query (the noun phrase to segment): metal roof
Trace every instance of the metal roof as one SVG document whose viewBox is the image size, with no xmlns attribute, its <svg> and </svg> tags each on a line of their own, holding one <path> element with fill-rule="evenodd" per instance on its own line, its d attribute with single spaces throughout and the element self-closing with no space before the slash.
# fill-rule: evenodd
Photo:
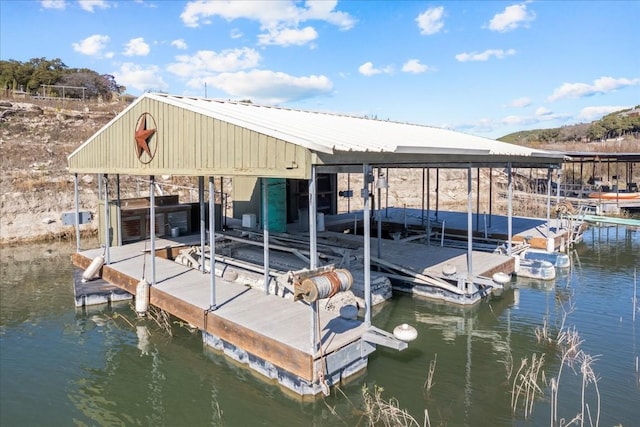
<svg viewBox="0 0 640 427">
<path fill-rule="evenodd" d="M 591 152 L 583 151 L 581 152 L 566 152 L 565 154 L 570 157 L 572 162 L 588 162 L 613 161 L 611 160 L 626 162 L 640 162 L 640 153 L 628 152 Z"/>
<path fill-rule="evenodd" d="M 557 167 L 566 159 L 563 153 L 539 150 L 440 128 L 322 112 L 315 112 L 229 101 L 155 93 L 147 93 L 137 99 L 110 122 L 76 149 L 68 158 L 70 172 L 147 175 L 173 174 L 194 176 L 206 175 L 278 177 L 309 179 L 313 165 L 323 167 L 326 172 L 349 172 L 364 164 L 391 167 L 503 167 L 509 162 L 518 167 Z M 134 138 L 140 117 L 148 114 L 154 119 L 154 155 L 142 163 Z"/>
<path fill-rule="evenodd" d="M 458 153 L 484 155 L 519 156 L 533 156 L 562 160 L 565 156 L 561 153 L 534 149 L 445 129 L 421 125 L 388 121 L 328 113 L 298 110 L 240 102 L 224 101 L 201 98 L 160 94 L 146 94 L 145 96 L 153 98 L 249 129 L 297 144 L 314 151 L 329 154 L 336 154 L 340 152 L 370 152 L 412 154 Z"/>
</svg>

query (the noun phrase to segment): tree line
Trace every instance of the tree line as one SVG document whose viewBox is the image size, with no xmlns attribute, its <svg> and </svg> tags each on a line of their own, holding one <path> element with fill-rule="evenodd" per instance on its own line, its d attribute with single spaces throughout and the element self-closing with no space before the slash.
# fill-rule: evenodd
<svg viewBox="0 0 640 427">
<path fill-rule="evenodd" d="M 632 109 L 625 110 L 609 114 L 597 121 L 591 123 L 588 132 L 588 136 L 591 141 L 603 140 L 633 135 L 637 138 L 640 134 L 640 105 Z"/>
<path fill-rule="evenodd" d="M 598 120 L 588 123 L 564 126 L 559 128 L 539 129 L 527 131 L 521 131 L 499 138 L 499 140 L 507 142 L 520 144 L 543 143 L 558 143 L 591 142 L 604 141 L 617 138 L 632 137 L 640 140 L 640 104 L 636 107 L 611 113 Z"/>
<path fill-rule="evenodd" d="M 25 62 L 13 60 L 0 60 L 0 86 L 3 92 L 22 91 L 31 95 L 51 97 L 63 97 L 62 88 L 50 86 L 61 86 L 83 88 L 85 89 L 64 89 L 64 96 L 68 98 L 86 98 L 95 99 L 100 98 L 106 101 L 111 100 L 114 94 L 122 94 L 127 88 L 118 84 L 113 76 L 109 74 L 100 74 L 93 70 L 86 68 L 70 68 L 63 63 L 61 59 L 33 58 Z"/>
</svg>

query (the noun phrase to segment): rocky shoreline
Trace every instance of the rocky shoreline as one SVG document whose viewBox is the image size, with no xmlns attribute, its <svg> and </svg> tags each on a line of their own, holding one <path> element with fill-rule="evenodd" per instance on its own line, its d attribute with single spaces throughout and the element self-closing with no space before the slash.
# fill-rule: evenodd
<svg viewBox="0 0 640 427">
<path fill-rule="evenodd" d="M 62 224 L 63 213 L 75 210 L 73 177 L 67 172 L 67 156 L 79 145 L 112 119 L 125 106 L 120 104 L 89 104 L 76 101 L 23 102 L 3 99 L 0 103 L 0 137 L 1 167 L 0 186 L 2 190 L 0 198 L 0 245 L 4 246 L 29 242 L 75 239 L 75 227 Z M 84 179 L 81 209 L 93 210 L 97 203 L 97 196 L 90 186 L 94 178 L 88 175 Z M 82 225 L 82 234 L 95 235 L 95 225 Z"/>
</svg>

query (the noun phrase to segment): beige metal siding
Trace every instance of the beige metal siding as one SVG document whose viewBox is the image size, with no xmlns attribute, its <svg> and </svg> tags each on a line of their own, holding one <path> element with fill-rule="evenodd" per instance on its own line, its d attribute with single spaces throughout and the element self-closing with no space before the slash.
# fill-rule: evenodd
<svg viewBox="0 0 640 427">
<path fill-rule="evenodd" d="M 225 176 L 243 175 L 272 177 L 309 178 L 311 153 L 305 148 L 192 111 L 148 98 L 143 99 L 107 126 L 80 149 L 73 153 L 69 159 L 70 172 L 142 175 L 161 175 L 166 174 L 198 176 L 202 175 Z M 145 112 L 154 116 L 157 131 L 152 140 L 157 146 L 154 159 L 148 164 L 141 163 L 136 156 L 134 138 L 137 119 Z"/>
</svg>

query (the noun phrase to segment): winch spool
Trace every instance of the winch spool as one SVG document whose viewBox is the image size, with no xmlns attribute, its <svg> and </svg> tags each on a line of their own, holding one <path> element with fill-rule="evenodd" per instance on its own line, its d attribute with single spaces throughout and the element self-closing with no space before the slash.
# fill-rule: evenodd
<svg viewBox="0 0 640 427">
<path fill-rule="evenodd" d="M 339 292 L 343 292 L 350 289 L 353 282 L 353 278 L 350 272 L 345 269 L 337 269 L 329 271 L 323 272 L 316 275 L 305 278 L 295 285 L 294 300 L 303 299 L 306 303 L 311 303 L 321 299 L 330 298 Z"/>
</svg>

